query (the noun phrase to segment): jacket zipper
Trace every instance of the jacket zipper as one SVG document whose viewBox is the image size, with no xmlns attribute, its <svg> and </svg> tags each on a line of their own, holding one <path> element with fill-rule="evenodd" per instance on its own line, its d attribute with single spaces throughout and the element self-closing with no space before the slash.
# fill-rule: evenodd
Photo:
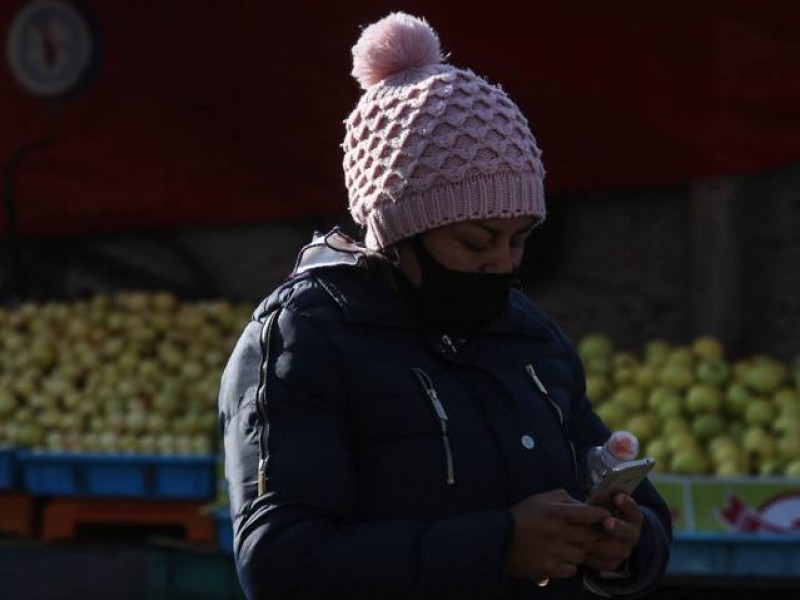
<svg viewBox="0 0 800 600">
<path fill-rule="evenodd" d="M 258 474 L 258 496 L 265 494 L 267 481 L 266 469 L 267 465 L 267 449 L 266 439 L 268 428 L 268 424 L 266 408 L 266 386 L 269 367 L 269 343 L 271 339 L 273 326 L 281 309 L 278 309 L 269 314 L 265 323 L 261 330 L 260 343 L 262 354 L 262 361 L 260 366 L 259 381 L 256 398 L 256 404 L 261 426 L 261 431 L 258 437 L 259 451 Z"/>
<path fill-rule="evenodd" d="M 444 407 L 439 398 L 431 379 L 423 369 L 414 367 L 412 370 L 420 383 L 423 387 L 440 423 L 441 437 L 445 456 L 446 466 L 446 482 L 448 486 L 453 486 L 455 482 L 453 455 L 448 433 L 447 426 L 449 419 Z"/>
<path fill-rule="evenodd" d="M 560 407 L 557 403 L 551 396 L 539 378 L 532 364 L 525 365 L 525 370 L 536 387 L 542 395 L 556 411 L 560 425 L 571 451 L 574 473 L 576 478 L 579 478 L 579 472 L 577 458 L 577 454 L 572 440 L 567 428 L 565 417 Z"/>
</svg>

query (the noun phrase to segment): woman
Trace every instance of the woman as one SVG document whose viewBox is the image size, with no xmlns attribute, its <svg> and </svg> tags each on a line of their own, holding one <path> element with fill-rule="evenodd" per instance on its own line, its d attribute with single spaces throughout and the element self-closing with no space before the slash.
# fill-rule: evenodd
<svg viewBox="0 0 800 600">
<path fill-rule="evenodd" d="M 529 597 L 580 598 L 594 594 L 636 597 L 654 590 L 667 564 L 670 533 L 669 511 L 648 481 L 631 496 L 618 494 L 611 508 L 586 505 L 582 471 L 587 448 L 601 444 L 610 435 L 586 399 L 582 366 L 570 340 L 513 285 L 528 236 L 545 217 L 541 153 L 524 117 L 503 91 L 470 72 L 443 63 L 437 36 L 425 21 L 397 12 L 366 29 L 354 49 L 354 74 L 366 91 L 347 122 L 344 165 L 351 215 L 366 231 L 364 246 L 335 230 L 302 249 L 293 276 L 258 308 L 230 359 L 221 383 L 220 400 L 238 571 L 248 598 L 372 597 L 377 598 L 518 598 Z"/>
</svg>

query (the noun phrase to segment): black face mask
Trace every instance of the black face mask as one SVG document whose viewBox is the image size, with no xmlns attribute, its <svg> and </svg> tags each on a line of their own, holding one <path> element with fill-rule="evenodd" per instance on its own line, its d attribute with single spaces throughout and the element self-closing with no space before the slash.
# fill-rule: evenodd
<svg viewBox="0 0 800 600">
<path fill-rule="evenodd" d="M 421 274 L 421 287 L 414 287 L 401 272 L 398 278 L 401 290 L 411 303 L 415 311 L 427 321 L 449 331 L 469 332 L 480 329 L 499 315 L 507 304 L 510 289 L 516 278 L 516 273 L 474 273 L 451 270 L 442 265 L 432 256 L 419 237 L 410 240 L 419 263 Z"/>
</svg>

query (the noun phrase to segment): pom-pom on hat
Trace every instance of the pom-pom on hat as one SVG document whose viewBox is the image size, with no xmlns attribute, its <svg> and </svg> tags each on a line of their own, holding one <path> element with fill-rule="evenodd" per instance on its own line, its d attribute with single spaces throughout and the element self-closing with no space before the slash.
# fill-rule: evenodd
<svg viewBox="0 0 800 600">
<path fill-rule="evenodd" d="M 364 29 L 353 51 L 353 75 L 365 91 L 358 104 L 347 119 L 343 165 L 351 215 L 358 224 L 366 227 L 366 246 L 377 250 L 427 230 L 461 221 L 502 217 L 533 216 L 540 222 L 546 217 L 543 184 L 545 174 L 539 149 L 524 116 L 503 90 L 471 72 L 445 63 L 438 36 L 425 20 L 402 13 L 393 13 Z"/>
</svg>

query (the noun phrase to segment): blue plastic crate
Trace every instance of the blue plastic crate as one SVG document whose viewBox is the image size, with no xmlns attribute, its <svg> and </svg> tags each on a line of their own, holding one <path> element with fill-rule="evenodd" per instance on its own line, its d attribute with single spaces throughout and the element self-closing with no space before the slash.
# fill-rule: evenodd
<svg viewBox="0 0 800 600">
<path fill-rule="evenodd" d="M 155 458 L 155 489 L 158 496 L 176 499 L 201 499 L 205 500 L 213 498 L 216 492 L 216 456 L 189 457 L 175 456 L 171 457 L 167 456 Z"/>
<path fill-rule="evenodd" d="M 715 539 L 710 539 L 704 535 L 682 534 L 675 534 L 668 567 L 668 573 L 674 575 L 688 576 L 693 575 L 704 576 L 723 575 L 729 572 L 729 550 L 728 545 Z"/>
<path fill-rule="evenodd" d="M 164 499 L 207 500 L 214 496 L 215 488 L 214 457 L 152 456 L 49 453 L 38 453 L 25 452 L 20 455 L 24 487 L 34 496 L 77 496 Z"/>
<path fill-rule="evenodd" d="M 225 507 L 216 510 L 214 514 L 218 545 L 222 552 L 229 555 L 233 555 L 233 527 L 229 507 Z"/>
<path fill-rule="evenodd" d="M 788 534 L 750 533 L 678 533 L 675 537 L 667 574 L 681 576 L 735 577 L 758 578 L 796 578 L 800 570 L 800 535 Z"/>
<path fill-rule="evenodd" d="M 16 483 L 16 454 L 14 450 L 9 448 L 0 448 L 0 490 L 6 490 L 15 487 Z"/>
</svg>

